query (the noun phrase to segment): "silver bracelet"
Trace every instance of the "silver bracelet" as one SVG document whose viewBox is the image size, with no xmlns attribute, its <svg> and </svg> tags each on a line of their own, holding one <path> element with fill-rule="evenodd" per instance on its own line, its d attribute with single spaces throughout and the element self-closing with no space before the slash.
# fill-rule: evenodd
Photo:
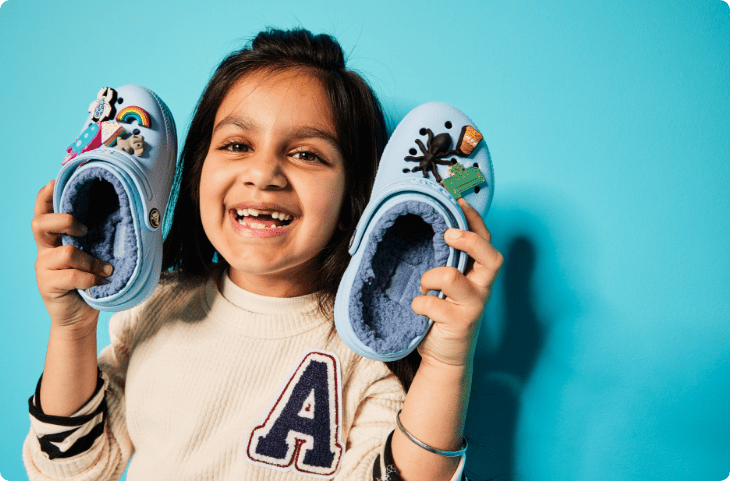
<svg viewBox="0 0 730 481">
<path fill-rule="evenodd" d="M 399 410 L 396 416 L 396 422 L 398 427 L 405 436 L 411 441 L 420 447 L 432 453 L 448 457 L 459 457 L 465 454 L 468 447 L 468 443 L 466 437 L 463 438 L 464 441 L 461 449 L 457 451 L 445 451 L 430 446 L 422 442 L 417 439 L 402 426 L 400 419 L 401 410 Z"/>
</svg>

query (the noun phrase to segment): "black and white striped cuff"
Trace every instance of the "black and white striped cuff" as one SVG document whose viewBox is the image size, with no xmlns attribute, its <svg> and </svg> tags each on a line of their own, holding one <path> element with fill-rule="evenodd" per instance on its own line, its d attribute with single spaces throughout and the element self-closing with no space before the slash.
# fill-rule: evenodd
<svg viewBox="0 0 730 481">
<path fill-rule="evenodd" d="M 395 466 L 392 454 L 391 442 L 394 432 L 393 430 L 388 437 L 383 450 L 383 457 L 379 454 L 374 463 L 372 477 L 372 481 L 402 481 Z M 466 455 L 463 455 L 451 481 L 468 481 L 464 473 L 465 461 Z"/>
<path fill-rule="evenodd" d="M 106 376 L 98 369 L 97 385 L 94 393 L 88 401 L 75 413 L 67 417 L 46 415 L 42 409 L 40 399 L 40 390 L 42 375 L 38 381 L 34 396 L 29 398 L 29 411 L 32 428 L 40 443 L 41 450 L 47 454 L 49 459 L 68 458 L 84 452 L 90 449 L 96 439 L 102 435 L 107 415 L 107 406 L 104 396 L 108 382 Z"/>
</svg>

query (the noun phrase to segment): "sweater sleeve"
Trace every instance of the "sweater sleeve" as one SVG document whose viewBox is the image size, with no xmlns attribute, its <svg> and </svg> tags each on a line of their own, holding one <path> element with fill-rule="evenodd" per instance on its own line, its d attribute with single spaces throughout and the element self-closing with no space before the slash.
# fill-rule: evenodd
<svg viewBox="0 0 730 481">
<path fill-rule="evenodd" d="M 98 359 L 99 376 L 95 392 L 86 404 L 70 417 L 49 416 L 44 413 L 40 404 L 40 379 L 35 394 L 29 400 L 31 428 L 23 447 L 23 459 L 30 481 L 44 481 L 62 479 L 71 479 L 75 481 L 92 481 L 115 480 L 121 477 L 134 450 L 131 440 L 127 431 L 124 406 L 125 402 L 124 389 L 130 349 L 132 314 L 128 311 L 113 315 L 110 321 L 111 344 L 103 349 Z"/>
<path fill-rule="evenodd" d="M 382 453 L 378 454 L 373 467 L 372 476 L 372 481 L 402 481 L 395 466 L 394 461 L 392 456 L 391 445 L 392 438 L 394 431 L 389 434 Z M 468 481 L 464 472 L 466 458 L 465 454 L 460 457 L 460 461 L 454 474 L 449 481 Z"/>
<path fill-rule="evenodd" d="M 390 374 L 371 384 L 365 391 L 357 410 L 346 441 L 346 450 L 339 470 L 334 481 L 356 480 L 361 481 L 397 481 L 401 480 L 395 467 L 391 450 L 391 440 L 396 424 L 396 414 L 402 407 L 405 395 L 403 389 L 395 376 Z M 449 481 L 460 481 L 464 479 L 465 454 L 461 459 L 456 471 Z"/>
</svg>

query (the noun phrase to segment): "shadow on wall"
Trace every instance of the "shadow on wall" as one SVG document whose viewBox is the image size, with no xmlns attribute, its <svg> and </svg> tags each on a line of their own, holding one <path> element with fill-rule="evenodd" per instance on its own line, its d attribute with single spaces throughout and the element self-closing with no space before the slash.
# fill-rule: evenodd
<svg viewBox="0 0 730 481">
<path fill-rule="evenodd" d="M 487 225 L 492 231 L 492 242 L 504 256 L 504 262 L 487 311 L 489 318 L 483 320 L 475 358 L 472 388 L 465 430 L 470 446 L 467 457 L 466 475 L 473 481 L 528 481 L 517 469 L 517 440 L 523 391 L 529 383 L 539 361 L 551 328 L 580 306 L 579 298 L 570 286 L 583 276 L 585 254 L 590 250 L 581 222 L 573 216 L 576 207 L 561 197 L 559 190 L 513 184 L 503 191 L 497 186 L 498 197 L 489 214 Z M 410 99 L 380 96 L 389 136 L 403 117 L 418 104 Z M 564 252 L 566 246 L 570 247 L 569 255 Z M 540 293 L 533 288 L 539 284 Z"/>
<path fill-rule="evenodd" d="M 534 368 L 545 339 L 544 324 L 539 322 L 533 298 L 532 281 L 536 260 L 536 248 L 527 236 L 519 235 L 508 242 L 500 275 L 503 286 L 502 297 L 505 321 L 499 345 L 493 352 L 477 357 L 475 364 L 471 399 L 467 423 L 467 435 L 471 442 L 467 475 L 470 479 L 483 480 L 489 479 L 504 480 L 519 479 L 515 472 L 514 452 L 519 410 L 519 401 L 523 387 Z"/>
<path fill-rule="evenodd" d="M 570 325 L 593 295 L 582 286 L 591 285 L 590 266 L 596 249 L 575 205 L 564 198 L 559 189 L 513 184 L 504 187 L 485 221 L 492 234 L 492 243 L 504 255 L 504 262 L 481 326 L 480 337 L 475 356 L 472 390 L 467 416 L 465 433 L 470 443 L 467 459 L 466 473 L 471 481 L 531 481 L 520 468 L 531 454 L 523 451 L 525 395 L 536 382 L 535 375 L 546 367 L 545 352 L 556 328 L 572 330 Z M 550 419 L 542 425 L 528 427 L 533 434 L 536 428 L 548 437 L 554 426 Z M 562 386 L 554 385 L 546 395 L 562 390 Z"/>
</svg>

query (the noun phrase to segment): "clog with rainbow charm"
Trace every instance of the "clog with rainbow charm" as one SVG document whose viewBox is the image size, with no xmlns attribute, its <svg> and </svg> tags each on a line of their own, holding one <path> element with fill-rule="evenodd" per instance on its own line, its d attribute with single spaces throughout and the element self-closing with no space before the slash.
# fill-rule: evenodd
<svg viewBox="0 0 730 481">
<path fill-rule="evenodd" d="M 54 211 L 71 214 L 88 227 L 88 233 L 80 238 L 62 234 L 62 243 L 72 245 L 113 266 L 114 271 L 105 285 L 78 292 L 90 306 L 103 311 L 119 311 L 133 307 L 151 295 L 158 283 L 162 260 L 162 235 L 164 219 L 176 171 L 177 138 L 174 120 L 168 108 L 156 94 L 140 85 L 125 85 L 115 89 L 103 87 L 88 108 L 89 114 L 78 137 L 69 147 L 56 181 L 53 196 Z"/>
</svg>

